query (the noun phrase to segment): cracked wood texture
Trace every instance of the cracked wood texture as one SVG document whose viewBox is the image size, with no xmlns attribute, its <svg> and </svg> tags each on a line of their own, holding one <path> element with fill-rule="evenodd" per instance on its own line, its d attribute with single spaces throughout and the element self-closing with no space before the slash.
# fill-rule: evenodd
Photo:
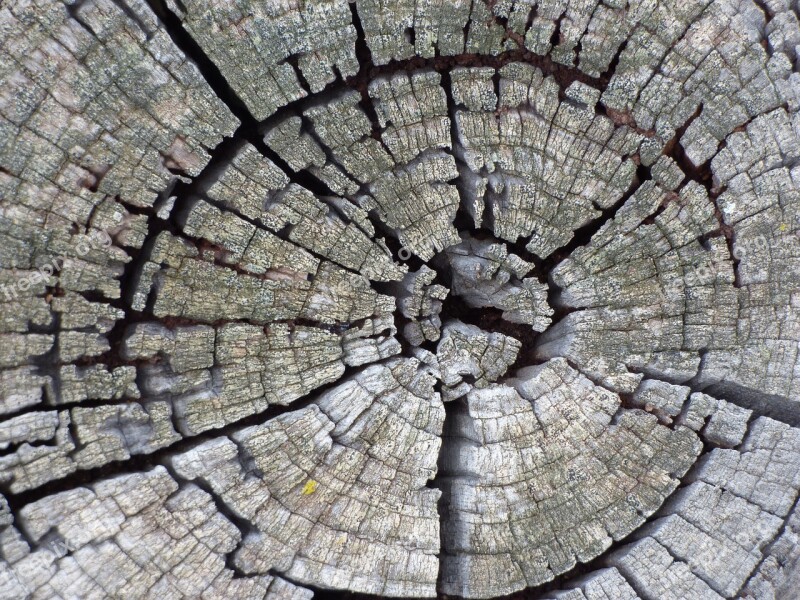
<svg viewBox="0 0 800 600">
<path fill-rule="evenodd" d="M 242 598 L 495 597 L 585 600 L 797 599 L 800 590 L 800 6 L 792 0 L 18 0 L 0 4 L 0 598 Z"/>
</svg>

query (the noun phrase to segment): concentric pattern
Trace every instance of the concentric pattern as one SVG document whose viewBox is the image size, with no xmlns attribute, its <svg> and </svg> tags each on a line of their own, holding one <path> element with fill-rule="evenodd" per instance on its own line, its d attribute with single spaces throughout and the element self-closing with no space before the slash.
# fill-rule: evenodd
<svg viewBox="0 0 800 600">
<path fill-rule="evenodd" d="M 315 593 L 484 598 L 508 595 L 583 599 L 794 598 L 800 586 L 800 36 L 798 2 L 745 0 L 621 2 L 407 1 L 210 2 L 195 0 L 38 0 L 1 6 L 0 115 L 0 416 L 0 598 L 311 598 Z"/>
</svg>

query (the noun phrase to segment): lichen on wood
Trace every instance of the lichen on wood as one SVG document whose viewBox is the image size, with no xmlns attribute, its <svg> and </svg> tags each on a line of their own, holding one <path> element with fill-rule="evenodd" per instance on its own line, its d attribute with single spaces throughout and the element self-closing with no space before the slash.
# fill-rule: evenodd
<svg viewBox="0 0 800 600">
<path fill-rule="evenodd" d="M 591 600 L 722 598 L 765 600 L 796 597 L 800 574 L 800 8 L 789 0 L 690 0 L 543 2 L 536 0 L 307 0 L 303 2 L 166 0 L 30 0 L 0 7 L 0 598 L 127 598 L 498 597 Z"/>
</svg>

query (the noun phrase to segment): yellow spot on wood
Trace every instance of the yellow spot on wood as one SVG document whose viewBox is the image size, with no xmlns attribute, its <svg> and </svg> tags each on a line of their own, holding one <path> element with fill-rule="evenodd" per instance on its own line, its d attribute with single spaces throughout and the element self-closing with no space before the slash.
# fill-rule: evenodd
<svg viewBox="0 0 800 600">
<path fill-rule="evenodd" d="M 310 495 L 314 493 L 319 485 L 317 481 L 312 479 L 307 481 L 304 486 L 301 492 L 302 495 Z"/>
<path fill-rule="evenodd" d="M 781 223 L 779 228 L 781 232 L 785 232 L 789 228 L 787 223 Z"/>
</svg>

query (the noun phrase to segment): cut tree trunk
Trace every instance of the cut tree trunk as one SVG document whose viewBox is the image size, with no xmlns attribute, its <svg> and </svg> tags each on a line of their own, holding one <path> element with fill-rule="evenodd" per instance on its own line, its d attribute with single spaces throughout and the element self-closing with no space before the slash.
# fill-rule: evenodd
<svg viewBox="0 0 800 600">
<path fill-rule="evenodd" d="M 0 598 L 212 598 L 411 597 L 624 599 L 798 598 L 800 571 L 800 11 L 796 0 L 668 0 L 541 2 L 534 0 L 238 0 L 17 0 L 0 8 Z"/>
</svg>

